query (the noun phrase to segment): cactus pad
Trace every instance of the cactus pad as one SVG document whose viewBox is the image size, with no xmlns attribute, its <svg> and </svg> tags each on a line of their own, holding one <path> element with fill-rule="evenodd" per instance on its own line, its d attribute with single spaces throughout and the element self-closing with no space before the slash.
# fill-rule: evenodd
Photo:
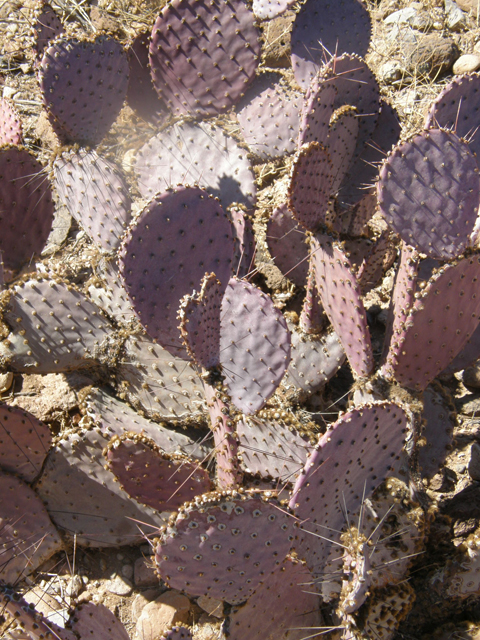
<svg viewBox="0 0 480 640">
<path fill-rule="evenodd" d="M 330 120 L 334 112 L 337 94 L 337 90 L 333 77 L 333 73 L 329 70 L 331 72 L 320 73 L 316 75 L 310 84 L 306 93 L 302 110 L 298 142 L 298 146 L 314 141 L 326 146 Z"/>
<path fill-rule="evenodd" d="M 452 400 L 438 383 L 434 382 L 425 389 L 423 396 L 424 407 L 422 416 L 425 425 L 422 435 L 426 442 L 418 451 L 418 461 L 422 477 L 429 480 L 439 471 L 452 447 L 454 429 L 457 423 L 455 410 Z"/>
<path fill-rule="evenodd" d="M 34 19 L 33 28 L 33 49 L 38 63 L 48 43 L 64 32 L 64 28 L 58 15 L 49 3 L 44 0 L 41 0 Z"/>
<path fill-rule="evenodd" d="M 0 245 L 5 268 L 9 270 L 17 270 L 26 262 L 32 260 L 33 256 L 40 253 L 46 242 L 52 226 L 54 214 L 54 208 L 49 180 L 44 173 L 42 166 L 28 150 L 14 146 L 5 146 L 0 149 L 0 174 L 1 178 L 0 195 L 0 222 L 2 230 Z"/>
<path fill-rule="evenodd" d="M 129 636 L 124 626 L 108 608 L 102 604 L 95 604 L 91 601 L 81 605 L 76 608 L 71 620 L 71 628 L 78 638 L 95 638 L 95 640 L 129 640 Z"/>
<path fill-rule="evenodd" d="M 319 598 L 315 593 L 312 584 L 312 577 L 307 567 L 287 557 L 283 564 L 276 568 L 258 588 L 253 596 L 241 608 L 234 608 L 228 620 L 228 637 L 232 640 L 243 640 L 247 637 L 251 640 L 275 640 L 288 637 L 289 640 L 301 640 L 305 638 L 305 633 L 321 628 L 322 619 L 319 608 Z"/>
<path fill-rule="evenodd" d="M 220 357 L 219 351 L 220 333 L 220 312 L 222 300 L 221 285 L 214 274 L 206 274 L 202 281 L 201 289 L 198 297 L 186 296 L 183 300 L 179 312 L 180 328 L 188 353 L 196 364 L 206 370 L 218 366 Z"/>
<path fill-rule="evenodd" d="M 186 456 L 178 454 L 167 454 L 145 435 L 128 432 L 121 437 L 115 435 L 104 452 L 107 461 L 106 466 L 113 474 L 124 490 L 134 499 L 159 511 L 176 511 L 183 503 L 191 500 L 197 495 L 207 492 L 212 488 L 210 478 L 205 470 L 189 460 Z"/>
<path fill-rule="evenodd" d="M 388 223 L 407 243 L 431 257 L 449 259 L 459 255 L 467 246 L 477 217 L 479 197 L 479 184 L 477 163 L 467 144 L 451 132 L 440 130 L 429 130 L 396 147 L 380 171 L 377 194 L 380 210 Z"/>
<path fill-rule="evenodd" d="M 253 11 L 255 16 L 261 20 L 265 20 L 275 18 L 283 13 L 293 4 L 295 0 L 253 0 Z"/>
<path fill-rule="evenodd" d="M 233 225 L 235 237 L 234 274 L 238 277 L 242 278 L 250 274 L 254 267 L 254 261 L 257 247 L 253 227 L 252 217 L 240 209 L 231 207 L 229 212 Z"/>
<path fill-rule="evenodd" d="M 99 262 L 97 267 L 93 282 L 89 284 L 87 292 L 90 299 L 117 325 L 125 325 L 139 329 L 140 327 L 132 308 L 127 294 L 121 282 L 118 272 L 116 263 L 112 259 L 105 258 Z"/>
<path fill-rule="evenodd" d="M 356 148 L 359 129 L 359 121 L 356 107 L 347 105 L 336 110 L 332 116 L 330 123 L 326 145 L 328 149 L 332 164 L 332 174 L 333 178 L 331 186 L 331 193 L 336 193 L 348 170 Z"/>
<path fill-rule="evenodd" d="M 251 209 L 254 205 L 256 188 L 254 178 L 246 152 L 237 144 L 235 140 L 221 129 L 207 124 L 180 123 L 150 139 L 137 153 L 135 164 L 135 171 L 140 192 L 142 196 L 149 199 L 168 188 L 181 184 L 194 184 L 205 188 L 211 195 L 218 197 L 225 211 L 232 203 L 240 203 Z"/>
<path fill-rule="evenodd" d="M 61 281 L 37 279 L 24 282 L 13 289 L 4 318 L 12 328 L 12 332 L 0 346 L 0 355 L 4 357 L 15 371 L 35 371 L 35 373 L 49 373 L 70 370 L 94 364 L 95 350 L 100 348 L 110 337 L 111 327 L 107 320 L 103 318 L 99 309 L 77 290 Z"/>
<path fill-rule="evenodd" d="M 160 575 L 171 587 L 182 590 L 191 596 L 207 595 L 234 604 L 238 604 L 249 598 L 253 592 L 271 571 L 280 564 L 290 549 L 292 540 L 293 522 L 291 515 L 281 507 L 274 498 L 267 499 L 263 494 L 252 491 L 242 493 L 230 491 L 226 493 L 218 492 L 201 496 L 183 507 L 161 535 L 155 557 Z"/>
<path fill-rule="evenodd" d="M 255 417 L 244 417 L 236 423 L 236 431 L 239 443 L 238 449 L 241 465 L 245 472 L 267 478 L 277 479 L 283 482 L 293 482 L 295 477 L 305 464 L 307 456 L 312 447 L 295 432 L 283 426 L 280 422 L 266 420 Z"/>
<path fill-rule="evenodd" d="M 370 336 L 367 325 L 366 313 L 362 301 L 358 283 L 353 273 L 351 264 L 342 246 L 332 240 L 329 236 L 318 234 L 312 238 L 312 259 L 315 272 L 315 278 L 324 309 L 341 341 L 347 357 L 354 372 L 357 376 L 366 376 L 370 374 L 373 367 L 373 356 Z"/>
<path fill-rule="evenodd" d="M 3 582 L 13 584 L 33 571 L 55 553 L 62 549 L 62 541 L 51 521 L 41 500 L 27 484 L 15 476 L 0 471 L 0 546 L 1 550 L 0 559 L 0 575 Z"/>
<path fill-rule="evenodd" d="M 0 466 L 3 470 L 16 474 L 26 481 L 31 483 L 40 472 L 44 460 L 51 445 L 52 437 L 48 426 L 39 420 L 32 414 L 18 407 L 2 404 L 0 408 Z"/>
<path fill-rule="evenodd" d="M 193 636 L 191 630 L 183 626 L 173 626 L 168 630 L 163 632 L 159 638 L 159 640 L 192 640 Z"/>
<path fill-rule="evenodd" d="M 46 48 L 38 70 L 40 86 L 48 116 L 57 135 L 62 142 L 71 143 L 96 144 L 100 142 L 110 128 L 120 111 L 126 95 L 128 84 L 128 58 L 122 46 L 116 39 L 106 36 L 99 36 L 92 41 L 60 36 Z"/>
<path fill-rule="evenodd" d="M 288 277 L 297 287 L 305 286 L 308 274 L 308 257 L 309 251 L 304 230 L 300 224 L 296 222 L 286 204 L 275 209 L 267 223 L 266 238 L 268 249 L 276 265 L 284 275 Z"/>
<path fill-rule="evenodd" d="M 403 329 L 403 335 L 399 337 L 399 348 L 390 349 L 387 365 L 390 364 L 393 375 L 400 384 L 412 389 L 423 390 L 453 359 L 466 343 L 477 327 L 480 315 L 480 298 L 478 294 L 478 283 L 480 276 L 480 258 L 477 254 L 444 266 L 434 274 L 411 307 Z"/>
<path fill-rule="evenodd" d="M 23 136 L 23 130 L 21 121 L 19 115 L 14 106 L 11 102 L 4 98 L 0 98 L 0 145 L 18 145 L 21 143 Z"/>
<path fill-rule="evenodd" d="M 291 361 L 281 385 L 288 389 L 292 386 L 307 393 L 313 393 L 325 385 L 337 372 L 345 361 L 345 352 L 335 331 L 320 337 L 310 336 L 298 331 L 292 331 Z"/>
<path fill-rule="evenodd" d="M 259 34 L 255 25 L 253 14 L 241 0 L 197 0 L 193 7 L 188 0 L 173 0 L 165 6 L 154 24 L 150 49 L 150 60 L 153 82 L 158 93 L 175 115 L 185 115 L 210 116 L 226 110 L 237 101 L 255 75 L 260 52 Z"/>
<path fill-rule="evenodd" d="M 442 375 L 449 375 L 459 371 L 461 371 L 473 364 L 480 358 L 480 322 L 465 345 L 448 366 L 442 373 Z"/>
<path fill-rule="evenodd" d="M 320 226 L 325 223 L 327 208 L 331 192 L 332 180 L 332 164 L 328 150 L 317 142 L 311 142 L 302 146 L 295 156 L 292 167 L 288 192 L 288 205 L 296 220 L 306 229 L 313 232 L 317 231 Z"/>
<path fill-rule="evenodd" d="M 245 140 L 251 152 L 263 160 L 280 156 L 293 152 L 296 148 L 299 126 L 299 115 L 302 103 L 302 96 L 299 92 L 286 91 L 278 81 L 278 74 L 261 74 L 251 86 L 237 111 L 238 120 Z"/>
<path fill-rule="evenodd" d="M 290 361 L 290 334 L 282 314 L 275 308 L 271 299 L 252 284 L 232 278 L 229 283 L 224 295 L 221 308 L 220 361 L 225 378 L 224 382 L 234 405 L 244 413 L 248 415 L 261 408 L 279 385 Z"/>
<path fill-rule="evenodd" d="M 225 289 L 231 273 L 234 255 L 234 242 L 232 225 L 219 203 L 204 190 L 196 187 L 180 187 L 156 196 L 134 221 L 124 238 L 119 257 L 120 273 L 137 315 L 148 333 L 173 354 L 186 358 L 187 354 L 178 330 L 177 311 L 182 297 L 198 288 L 205 273 L 214 272 Z"/>
<path fill-rule="evenodd" d="M 137 115 L 147 121 L 158 125 L 167 117 L 166 108 L 154 88 L 152 81 L 149 64 L 149 49 L 151 38 L 150 32 L 146 31 L 141 31 L 134 38 L 127 49 L 127 53 L 129 65 L 129 82 L 126 97 L 127 102 Z"/>
<path fill-rule="evenodd" d="M 345 524 L 345 513 L 354 512 L 360 507 L 363 499 L 368 497 L 385 478 L 393 474 L 399 463 L 407 429 L 407 417 L 403 409 L 391 402 L 381 402 L 355 409 L 345 414 L 320 438 L 315 450 L 309 457 L 303 471 L 296 482 L 290 504 L 298 518 L 303 522 L 295 546 L 300 557 L 305 559 L 311 571 L 317 576 L 323 573 L 325 562 L 330 552 L 332 541 Z M 334 477 L 334 485 L 329 486 Z"/>
<path fill-rule="evenodd" d="M 112 252 L 118 248 L 122 236 L 130 218 L 131 203 L 127 185 L 122 176 L 119 167 L 112 162 L 101 157 L 94 151 L 78 150 L 80 151 L 66 152 L 56 159 L 53 167 L 56 189 L 61 201 L 75 220 L 82 226 L 96 245 L 105 251 Z"/>
<path fill-rule="evenodd" d="M 190 415 L 194 419 L 200 417 L 204 403 L 204 392 L 203 385 L 195 368 L 189 362 L 174 356 L 147 336 L 130 336 L 125 343 L 123 356 L 116 370 L 116 382 L 120 397 L 126 398 L 134 406 L 150 417 L 162 419 L 179 419 Z"/>
<path fill-rule="evenodd" d="M 333 56 L 344 52 L 365 56 L 369 46 L 372 26 L 370 16 L 363 2 L 359 0 L 348 0 L 326 4 L 321 0 L 307 0 L 298 13 L 292 29 L 292 64 L 296 80 L 305 90 L 322 65 Z"/>
</svg>

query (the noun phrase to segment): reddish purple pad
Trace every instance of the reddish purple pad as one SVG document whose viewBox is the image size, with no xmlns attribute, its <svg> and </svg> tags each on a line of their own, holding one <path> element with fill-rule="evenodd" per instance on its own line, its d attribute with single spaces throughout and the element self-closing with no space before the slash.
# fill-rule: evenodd
<svg viewBox="0 0 480 640">
<path fill-rule="evenodd" d="M 158 93 L 175 115 L 193 114 L 204 117 L 214 115 L 226 110 L 240 98 L 255 74 L 260 53 L 259 35 L 252 12 L 242 0 L 198 0 L 192 5 L 191 0 L 173 0 L 164 7 L 154 24 L 150 49 L 150 61 L 154 85 Z"/>
<path fill-rule="evenodd" d="M 43 2 L 40 10 L 33 25 L 34 35 L 33 40 L 34 38 L 33 48 L 38 61 L 39 56 L 41 56 L 46 46 L 58 36 L 63 33 L 64 29 L 61 20 L 50 4 Z"/>
<path fill-rule="evenodd" d="M 18 407 L 2 404 L 0 408 L 0 467 L 5 471 L 15 473 L 27 482 L 32 482 L 40 472 L 44 460 L 52 443 L 52 436 L 47 425 L 39 420 L 32 414 Z"/>
<path fill-rule="evenodd" d="M 315 76 L 310 85 L 305 96 L 302 112 L 298 142 L 299 147 L 312 141 L 317 141 L 326 147 L 330 120 L 335 109 L 335 102 L 337 94 L 337 90 L 332 73 L 325 73 L 325 75 L 319 74 Z"/>
<path fill-rule="evenodd" d="M 480 273 L 480 258 L 478 254 L 462 259 L 456 263 L 446 265 L 433 276 L 414 303 L 405 322 L 404 329 L 404 338 L 391 363 L 394 378 L 402 385 L 412 389 L 423 390 L 453 359 L 460 351 L 476 329 L 479 321 L 480 313 L 480 297 L 478 293 Z"/>
<path fill-rule="evenodd" d="M 327 208 L 332 186 L 332 165 L 329 153 L 323 146 L 316 142 L 312 142 L 302 146 L 295 156 L 292 167 L 288 192 L 288 205 L 295 219 L 309 231 L 313 232 L 317 231 L 320 225 L 325 224 Z"/>
<path fill-rule="evenodd" d="M 18 145 L 22 142 L 23 133 L 22 124 L 19 115 L 13 105 L 4 98 L 0 98 L 0 145 Z"/>
<path fill-rule="evenodd" d="M 331 57 L 345 52 L 365 56 L 369 47 L 372 27 L 370 16 L 363 2 L 359 0 L 345 0 L 327 3 L 323 0 L 308 0 L 302 6 L 293 25 L 291 46 L 292 54 L 292 66 L 297 81 L 305 91 L 320 67 L 328 61 Z"/>
<path fill-rule="evenodd" d="M 89 602 L 79 606 L 75 611 L 71 623 L 71 628 L 79 638 L 95 638 L 95 640 L 129 640 L 129 636 L 124 626 L 108 608 L 101 604 L 97 605 L 93 603 Z"/>
<path fill-rule="evenodd" d="M 150 335 L 173 354 L 188 358 L 178 327 L 177 313 L 181 298 L 198 288 L 205 273 L 214 272 L 225 289 L 231 274 L 234 254 L 234 243 L 232 226 L 219 203 L 202 189 L 195 187 L 181 187 L 156 196 L 135 220 L 127 232 L 120 250 L 119 261 L 120 273 L 136 314 Z"/>
<path fill-rule="evenodd" d="M 56 133 L 62 142 L 93 144 L 99 143 L 107 133 L 121 109 L 127 92 L 129 71 L 127 56 L 122 46 L 116 39 L 106 36 L 98 36 L 94 42 L 82 41 L 75 38 L 59 37 L 46 49 L 39 68 L 39 81 L 48 116 Z"/>
<path fill-rule="evenodd" d="M 356 108 L 349 106 L 345 106 L 334 113 L 329 128 L 327 141 L 327 145 L 332 164 L 332 178 L 331 192 L 336 193 L 350 166 L 357 143 L 359 128 L 359 120 Z"/>
<path fill-rule="evenodd" d="M 284 275 L 288 277 L 296 286 L 302 287 L 306 284 L 308 273 L 308 257 L 309 251 L 305 232 L 300 225 L 296 222 L 286 204 L 275 209 L 267 224 L 266 237 L 268 249 L 276 265 Z"/>
<path fill-rule="evenodd" d="M 243 493 L 231 492 L 231 496 L 215 493 L 195 499 L 196 504 L 186 505 L 179 513 L 176 519 L 161 536 L 155 557 L 160 575 L 171 587 L 184 591 L 191 596 L 207 595 L 236 605 L 248 599 L 262 581 L 285 557 L 291 546 L 294 518 L 274 499 L 262 499 L 258 493 Z"/>
<path fill-rule="evenodd" d="M 0 238 L 0 248 L 5 268 L 18 271 L 24 263 L 33 259 L 35 254 L 40 254 L 47 240 L 53 222 L 54 210 L 50 182 L 42 166 L 29 151 L 23 148 L 13 147 L 3 147 L 0 151 L 0 225 L 2 230 Z"/>
<path fill-rule="evenodd" d="M 328 317 L 341 341 L 350 364 L 355 374 L 362 377 L 370 374 L 374 366 L 370 335 L 367 326 L 366 312 L 364 308 L 358 283 L 353 273 L 352 266 L 341 245 L 334 243 L 329 236 L 318 234 L 312 238 L 312 262 L 315 272 L 315 278 L 322 303 Z"/>
<path fill-rule="evenodd" d="M 477 215 L 480 192 L 477 162 L 466 143 L 461 141 L 455 134 L 441 130 L 429 130 L 398 146 L 389 157 L 380 172 L 377 192 L 380 211 L 394 231 L 400 235 L 405 242 L 431 257 L 449 259 L 459 255 L 467 247 Z"/>
<path fill-rule="evenodd" d="M 278 386 L 288 366 L 290 359 L 290 334 L 283 316 L 274 306 L 272 300 L 252 284 L 233 278 L 229 282 L 222 301 L 221 314 L 220 361 L 230 397 L 235 406 L 248 416 L 262 407 Z"/>
<path fill-rule="evenodd" d="M 324 564 L 331 550 L 331 543 L 346 524 L 345 513 L 356 512 L 363 502 L 385 478 L 391 476 L 399 464 L 407 429 L 407 417 L 404 410 L 394 403 L 384 402 L 364 406 L 346 413 L 321 437 L 314 451 L 310 456 L 294 487 L 290 505 L 302 524 L 296 539 L 295 548 L 299 556 L 307 561 L 307 565 L 316 577 L 323 575 Z"/>
</svg>

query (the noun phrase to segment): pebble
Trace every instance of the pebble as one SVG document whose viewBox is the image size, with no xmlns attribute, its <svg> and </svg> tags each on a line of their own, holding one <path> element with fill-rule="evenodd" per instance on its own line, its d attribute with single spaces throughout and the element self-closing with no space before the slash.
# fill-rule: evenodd
<svg viewBox="0 0 480 640">
<path fill-rule="evenodd" d="M 121 596 L 127 596 L 131 594 L 133 588 L 131 582 L 127 579 L 117 575 L 113 579 L 106 582 L 105 587 L 110 593 Z"/>
<path fill-rule="evenodd" d="M 3 92 L 2 94 L 4 98 L 11 99 L 15 95 L 16 91 L 14 88 L 8 86 L 4 86 L 3 88 Z"/>
<path fill-rule="evenodd" d="M 480 68 L 480 54 L 473 53 L 471 54 L 464 54 L 458 58 L 453 66 L 453 73 L 456 75 L 460 75 L 465 73 L 474 72 Z"/>
<path fill-rule="evenodd" d="M 154 586 L 159 584 L 159 578 L 155 573 L 155 569 L 152 562 L 142 557 L 137 559 L 134 566 L 134 583 L 136 587 L 145 587 Z"/>
<path fill-rule="evenodd" d="M 454 0 L 445 0 L 445 11 L 446 25 L 450 30 L 454 31 L 458 31 L 464 28 L 466 23 L 466 16 L 465 14 Z"/>
<path fill-rule="evenodd" d="M 198 606 L 210 615 L 219 618 L 223 618 L 224 613 L 223 608 L 223 601 L 213 598 L 209 596 L 200 596 L 197 600 Z"/>
<path fill-rule="evenodd" d="M 456 3 L 463 11 L 468 12 L 473 11 L 475 16 L 480 10 L 480 4 L 479 0 L 456 0 Z"/>
<path fill-rule="evenodd" d="M 134 574 L 134 570 L 133 566 L 129 564 L 124 564 L 126 565 L 123 565 L 121 570 L 122 576 L 123 576 L 128 579 L 132 579 Z"/>
<path fill-rule="evenodd" d="M 418 2 L 414 2 L 408 7 L 394 12 L 384 19 L 384 24 L 389 25 L 407 24 L 411 27 L 419 30 L 428 28 L 431 26 L 431 22 L 430 18 L 426 12 L 421 10 L 423 9 L 422 4 Z"/>
<path fill-rule="evenodd" d="M 468 463 L 468 472 L 471 478 L 476 481 L 480 481 L 480 445 L 477 443 L 473 443 L 470 450 L 470 459 Z"/>
<path fill-rule="evenodd" d="M 465 385 L 469 387 L 476 388 L 480 388 L 480 361 L 478 361 L 470 366 L 466 368 L 463 372 L 462 376 L 462 380 Z"/>
<path fill-rule="evenodd" d="M 395 96 L 395 105 L 396 107 L 402 115 L 408 115 L 414 112 L 418 108 L 417 103 L 419 99 L 419 92 L 414 88 L 408 88 L 401 91 Z"/>
<path fill-rule="evenodd" d="M 402 67 L 399 62 L 394 60 L 391 60 L 384 63 L 379 69 L 379 74 L 381 78 L 384 82 L 388 84 L 392 84 L 397 81 L 401 79 L 403 75 L 403 71 Z"/>
<path fill-rule="evenodd" d="M 171 590 L 164 593 L 154 601 L 145 605 L 140 616 L 137 621 L 136 626 L 137 635 L 140 640 L 155 640 L 173 624 L 185 624 L 189 622 L 189 618 L 190 602 L 187 597 L 176 591 Z"/>
<path fill-rule="evenodd" d="M 4 393 L 5 392 L 11 387 L 13 380 L 13 373 L 11 372 L 5 372 L 7 373 L 0 374 L 0 393 Z"/>
<path fill-rule="evenodd" d="M 83 588 L 83 582 L 81 576 L 75 575 L 69 580 L 65 590 L 67 596 L 76 597 L 80 593 Z"/>
</svg>

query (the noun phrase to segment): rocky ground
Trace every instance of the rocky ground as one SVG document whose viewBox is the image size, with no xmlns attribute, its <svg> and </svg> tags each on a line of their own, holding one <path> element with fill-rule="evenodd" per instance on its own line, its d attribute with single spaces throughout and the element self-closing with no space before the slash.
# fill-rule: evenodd
<svg viewBox="0 0 480 640">
<path fill-rule="evenodd" d="M 425 483 L 425 507 L 429 509 L 430 531 L 425 552 L 416 559 L 409 579 L 418 596 L 412 610 L 397 632 L 397 639 L 480 639 L 480 597 L 475 593 L 464 594 L 445 581 L 446 569 L 455 553 L 480 525 L 480 365 L 442 381 L 444 391 L 450 395 L 453 437 L 443 468 Z M 383 95 L 397 108 L 405 136 L 420 128 L 429 103 L 455 74 L 480 69 L 480 0 L 426 0 L 417 3 L 406 0 L 367 0 L 375 24 L 371 49 L 367 60 L 381 82 Z M 27 598 L 54 620 L 66 615 L 67 607 L 75 602 L 102 602 L 116 613 L 134 639 L 154 640 L 159 629 L 175 621 L 192 624 L 196 640 L 221 639 L 222 603 L 201 598 L 194 601 L 165 587 L 155 575 L 149 543 L 139 547 L 93 550 L 72 546 L 68 553 L 53 558 L 29 579 L 30 588 Z M 1 0 L 0 5 L 0 91 L 13 100 L 23 120 L 26 144 L 47 162 L 57 142 L 44 115 L 29 47 L 33 1 Z M 81 419 L 81 391 L 91 380 L 56 374 L 42 376 L 2 374 L 0 384 L 3 400 L 22 406 L 49 423 L 56 433 Z M 161 2 L 147 4 L 133 0 L 102 0 L 97 4 L 67 0 L 55 0 L 53 4 L 73 28 L 95 31 L 108 28 L 125 41 L 140 28 L 151 25 Z M 81 232 L 61 210 L 44 257 L 44 267 L 81 285 L 88 280 L 99 257 Z M 127 172 L 134 152 L 154 130 L 140 121 L 126 107 L 99 151 L 119 159 Z M 265 66 L 280 68 L 288 66 L 289 36 L 292 12 L 263 26 Z M 352 379 L 344 368 L 310 409 L 323 411 L 325 420 L 335 419 L 335 412 L 346 407 L 344 395 Z M 387 275 L 381 287 L 372 294 L 371 302 L 378 319 L 378 338 L 382 334 L 382 310 L 387 307 L 392 276 Z M 275 164 L 256 167 L 259 185 L 268 189 L 273 175 L 281 174 L 282 168 Z M 280 295 L 288 292 L 275 277 L 275 271 L 263 266 L 264 278 Z M 259 207 L 260 221 L 266 212 Z"/>
</svg>

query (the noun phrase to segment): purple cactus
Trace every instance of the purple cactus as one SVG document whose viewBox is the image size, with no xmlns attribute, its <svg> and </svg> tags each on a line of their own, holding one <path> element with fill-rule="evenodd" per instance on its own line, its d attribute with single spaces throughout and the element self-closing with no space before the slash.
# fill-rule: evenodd
<svg viewBox="0 0 480 640">
<path fill-rule="evenodd" d="M 266 238 L 268 249 L 276 265 L 284 275 L 290 279 L 295 285 L 301 287 L 306 285 L 309 268 L 308 258 L 309 252 L 304 229 L 293 217 L 287 205 L 284 204 L 273 211 L 267 223 Z"/>
<path fill-rule="evenodd" d="M 165 6 L 154 24 L 150 49 L 150 60 L 153 82 L 158 93 L 175 115 L 189 115 L 206 116 L 215 115 L 227 109 L 240 98 L 255 75 L 260 52 L 259 34 L 255 25 L 253 13 L 242 0 L 197 0 L 193 8 L 189 0 L 173 0 Z"/>
<path fill-rule="evenodd" d="M 330 121 L 336 107 L 341 106 L 336 102 L 338 91 L 335 83 L 334 74 L 331 68 L 327 67 L 324 71 L 315 75 L 307 89 L 302 110 L 298 142 L 298 148 L 305 144 L 314 141 L 326 146 Z"/>
<path fill-rule="evenodd" d="M 0 98 L 0 145 L 17 145 L 21 144 L 23 136 L 23 129 L 21 120 L 19 115 L 13 104 L 5 98 Z"/>
<path fill-rule="evenodd" d="M 92 601 L 78 606 L 75 610 L 70 621 L 71 628 L 77 638 L 94 638 L 97 640 L 129 640 L 129 636 L 123 624 L 116 617 L 112 611 L 102 604 L 94 604 Z"/>
<path fill-rule="evenodd" d="M 326 144 L 328 149 L 332 164 L 332 176 L 331 193 L 336 193 L 347 172 L 353 157 L 357 144 L 359 129 L 359 120 L 356 107 L 345 105 L 334 112 L 330 122 Z"/>
<path fill-rule="evenodd" d="M 256 17 L 262 20 L 272 19 L 282 14 L 293 4 L 295 0 L 253 0 L 253 11 Z"/>
<path fill-rule="evenodd" d="M 45 49 L 49 43 L 64 32 L 64 28 L 59 16 L 52 7 L 46 0 L 41 0 L 34 18 L 33 29 L 33 48 L 36 58 L 36 64 L 38 65 Z"/>
<path fill-rule="evenodd" d="M 167 116 L 166 107 L 159 97 L 154 88 L 150 71 L 149 58 L 149 50 L 151 39 L 151 35 L 149 31 L 142 31 L 133 38 L 127 49 L 127 53 L 129 65 L 129 80 L 126 98 L 128 104 L 135 112 L 139 117 L 158 126 L 165 120 Z"/>
<path fill-rule="evenodd" d="M 424 405 L 423 410 L 424 429 L 422 435 L 426 442 L 418 451 L 418 460 L 422 477 L 429 480 L 439 471 L 452 447 L 453 431 L 457 423 L 455 409 L 452 399 L 444 388 L 439 384 L 434 382 L 425 389 L 423 396 Z"/>
</svg>

